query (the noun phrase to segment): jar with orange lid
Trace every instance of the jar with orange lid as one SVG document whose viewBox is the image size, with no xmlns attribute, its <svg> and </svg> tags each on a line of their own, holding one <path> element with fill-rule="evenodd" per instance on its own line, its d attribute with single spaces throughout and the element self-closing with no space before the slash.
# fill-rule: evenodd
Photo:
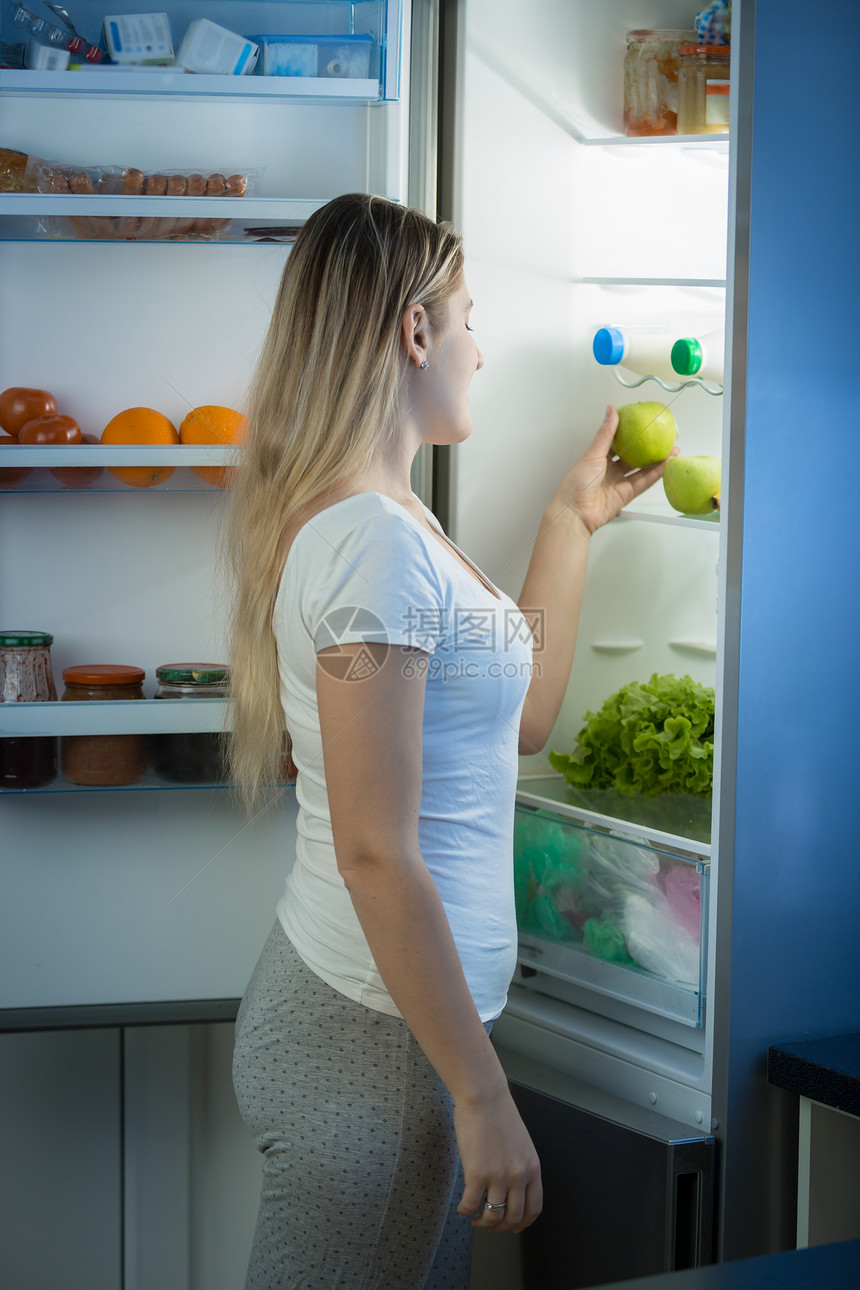
<svg viewBox="0 0 860 1290">
<path fill-rule="evenodd" d="M 60 743 L 60 770 L 65 779 L 72 783 L 98 787 L 137 784 L 147 768 L 145 734 L 110 734 L 62 736 Z M 69 667 L 63 671 L 65 688 L 61 698 L 65 701 L 123 701 L 143 699 L 144 670 L 130 665 L 94 664 Z"/>
<path fill-rule="evenodd" d="M 684 135 L 727 133 L 729 129 L 730 45 L 689 45 L 681 46 L 678 82 L 678 133 Z"/>
<path fill-rule="evenodd" d="M 677 133 L 679 49 L 696 39 L 695 31 L 680 29 L 637 29 L 627 32 L 623 76 L 624 112 L 624 132 L 629 137 L 672 135 Z"/>
</svg>

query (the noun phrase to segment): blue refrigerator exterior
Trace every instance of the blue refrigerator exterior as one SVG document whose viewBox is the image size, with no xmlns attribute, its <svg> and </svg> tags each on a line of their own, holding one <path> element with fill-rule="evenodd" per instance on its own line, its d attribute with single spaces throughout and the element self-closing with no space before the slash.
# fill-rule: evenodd
<svg viewBox="0 0 860 1290">
<path fill-rule="evenodd" d="M 860 870 L 857 865 L 855 738 L 860 607 L 857 589 L 859 536 L 851 495 L 853 446 L 848 425 L 857 384 L 860 168 L 849 86 L 857 84 L 856 48 L 850 37 L 858 13 L 849 0 L 811 8 L 796 1 L 746 0 L 735 8 L 739 35 L 735 297 L 732 393 L 733 446 L 729 494 L 726 704 L 718 907 L 714 1106 L 720 1144 L 719 1255 L 728 1260 L 794 1245 L 796 1099 L 766 1084 L 766 1054 L 769 1043 L 855 1031 L 860 1027 Z M 799 56 L 803 71 L 802 103 L 787 71 Z"/>
</svg>

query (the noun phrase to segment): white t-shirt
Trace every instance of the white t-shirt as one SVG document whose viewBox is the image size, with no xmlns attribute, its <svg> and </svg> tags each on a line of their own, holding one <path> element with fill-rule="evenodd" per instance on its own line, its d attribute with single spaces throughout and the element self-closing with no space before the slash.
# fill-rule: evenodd
<svg viewBox="0 0 860 1290">
<path fill-rule="evenodd" d="M 419 824 L 420 850 L 443 903 L 471 993 L 483 1022 L 501 1013 L 516 961 L 512 842 L 520 714 L 531 675 L 532 639 L 528 624 L 511 598 L 482 586 L 407 510 L 385 495 L 371 492 L 353 495 L 320 512 L 299 530 L 286 560 L 273 615 L 284 709 L 297 769 L 298 829 L 296 860 L 276 909 L 282 926 L 303 960 L 328 984 L 350 998 L 380 1012 L 400 1015 L 377 970 L 335 859 L 325 778 L 316 694 L 317 653 L 340 643 L 380 641 L 425 651 L 414 659 L 427 668 L 423 732 L 423 776 Z M 355 680 L 374 660 L 359 656 L 353 662 Z M 337 658 L 327 654 L 325 666 L 337 667 Z"/>
</svg>

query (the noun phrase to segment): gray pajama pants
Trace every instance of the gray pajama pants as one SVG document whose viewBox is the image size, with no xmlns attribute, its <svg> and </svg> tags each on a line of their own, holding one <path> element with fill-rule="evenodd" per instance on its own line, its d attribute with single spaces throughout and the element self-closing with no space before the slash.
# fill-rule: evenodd
<svg viewBox="0 0 860 1290">
<path fill-rule="evenodd" d="M 471 1220 L 455 1213 L 463 1188 L 450 1096 L 402 1020 L 365 1008 L 328 986 L 306 966 L 276 922 L 245 993 L 237 1020 L 233 1081 L 240 1110 L 264 1158 L 262 1194 L 245 1290 L 468 1290 L 472 1235 Z"/>
</svg>

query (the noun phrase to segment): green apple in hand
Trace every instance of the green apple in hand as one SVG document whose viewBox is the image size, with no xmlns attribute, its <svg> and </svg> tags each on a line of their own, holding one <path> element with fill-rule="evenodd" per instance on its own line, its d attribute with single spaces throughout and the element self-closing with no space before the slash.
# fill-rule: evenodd
<svg viewBox="0 0 860 1290">
<path fill-rule="evenodd" d="M 697 456 L 676 456 L 666 463 L 662 477 L 666 496 L 671 506 L 677 511 L 690 516 L 710 515 L 719 510 L 721 481 L 721 460 L 714 457 L 701 455 Z"/>
<path fill-rule="evenodd" d="M 640 402 L 621 406 L 618 410 L 619 423 L 610 448 L 629 468 L 641 468 L 657 464 L 668 457 L 675 443 L 678 431 L 675 419 L 668 407 L 658 402 Z"/>
</svg>

